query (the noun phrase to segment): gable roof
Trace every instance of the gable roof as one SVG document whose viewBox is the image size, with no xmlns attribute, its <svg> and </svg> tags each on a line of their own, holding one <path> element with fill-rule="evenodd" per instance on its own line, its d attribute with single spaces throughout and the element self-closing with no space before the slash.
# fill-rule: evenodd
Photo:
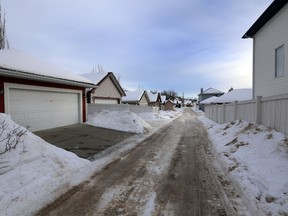
<svg viewBox="0 0 288 216">
<path fill-rule="evenodd" d="M 67 84 L 77 86 L 88 87 L 92 87 L 95 85 L 91 81 L 83 77 L 54 65 L 37 58 L 30 55 L 14 49 L 5 49 L 0 51 L 0 75 L 19 78 L 57 83 Z"/>
<path fill-rule="evenodd" d="M 149 98 L 149 97 L 146 91 L 128 91 L 127 90 L 126 95 L 125 97 L 122 97 L 122 102 L 136 102 L 140 101 L 142 97 L 146 94 L 148 98 Z"/>
<path fill-rule="evenodd" d="M 224 92 L 218 90 L 213 88 L 208 88 L 208 89 L 201 93 L 199 93 L 203 95 L 204 94 L 224 94 Z"/>
<path fill-rule="evenodd" d="M 235 89 L 217 98 L 212 101 L 214 103 L 227 103 L 237 101 L 243 101 L 252 100 L 252 89 L 250 88 L 244 88 L 242 89 Z"/>
<path fill-rule="evenodd" d="M 160 98 L 161 96 L 161 101 L 163 104 L 166 100 L 166 95 L 161 95 Z"/>
<path fill-rule="evenodd" d="M 287 1 L 288 0 L 274 0 L 270 5 L 262 14 L 256 21 L 242 37 L 243 39 L 248 38 L 253 38 L 254 35 L 277 13 L 280 9 L 286 5 Z"/>
<path fill-rule="evenodd" d="M 95 84 L 97 89 L 97 86 L 101 85 L 101 84 L 106 78 L 110 78 L 113 83 L 121 95 L 121 96 L 125 96 L 126 95 L 125 92 L 118 81 L 113 73 L 114 72 L 100 72 L 98 73 L 91 73 L 81 74 L 81 76 L 89 80 Z"/>
<path fill-rule="evenodd" d="M 160 93 L 154 93 L 148 92 L 150 93 L 147 93 L 149 97 L 151 103 L 152 102 L 157 102 L 159 94 Z"/>
</svg>

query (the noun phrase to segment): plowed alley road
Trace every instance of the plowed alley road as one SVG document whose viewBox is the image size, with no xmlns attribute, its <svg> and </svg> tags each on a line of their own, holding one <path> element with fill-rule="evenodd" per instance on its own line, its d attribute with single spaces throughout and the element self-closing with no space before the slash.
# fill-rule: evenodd
<svg viewBox="0 0 288 216">
<path fill-rule="evenodd" d="M 206 156 L 205 149 L 209 142 L 206 131 L 197 118 L 195 113 L 190 109 L 186 109 L 181 116 L 148 138 L 120 159 L 106 166 L 101 172 L 94 175 L 89 182 L 78 188 L 77 191 L 68 196 L 64 196 L 48 207 L 39 212 L 39 215 L 55 215 L 59 216 L 74 215 L 105 215 L 109 216 L 118 215 L 156 215 L 203 216 L 208 215 L 215 216 L 219 215 L 224 216 L 226 214 L 221 202 L 220 195 L 218 195 L 214 185 L 212 179 L 217 177 L 211 175 L 207 168 L 211 165 Z"/>
</svg>

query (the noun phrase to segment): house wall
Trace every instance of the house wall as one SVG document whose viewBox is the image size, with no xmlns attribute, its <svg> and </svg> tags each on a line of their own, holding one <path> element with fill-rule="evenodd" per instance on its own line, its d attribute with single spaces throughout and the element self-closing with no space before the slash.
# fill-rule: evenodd
<svg viewBox="0 0 288 216">
<path fill-rule="evenodd" d="M 164 105 L 165 110 L 174 110 L 174 104 L 171 102 L 167 101 Z"/>
<path fill-rule="evenodd" d="M 102 82 L 101 83 L 97 89 L 95 89 L 95 91 L 91 93 L 91 97 L 99 98 L 104 99 L 104 98 L 117 99 L 119 101 L 121 101 L 121 95 L 120 93 L 110 78 L 109 77 Z"/>
<path fill-rule="evenodd" d="M 16 78 L 12 78 L 8 77 L 0 76 L 0 89 L 3 89 L 3 92 L 4 90 L 4 84 L 5 82 L 12 83 L 22 84 L 38 86 L 50 87 L 55 88 L 59 88 L 75 90 L 81 90 L 82 92 L 82 106 L 83 114 L 82 118 L 84 123 L 86 120 L 86 105 L 85 88 L 83 87 L 72 86 L 60 84 L 50 83 L 46 82 L 42 82 L 30 80 L 20 79 Z M 4 93 L 2 95 L 0 90 L 0 111 L 1 113 L 5 113 L 4 94 Z"/>
<path fill-rule="evenodd" d="M 145 97 L 145 93 L 141 99 L 140 98 L 139 105 L 144 106 L 148 106 L 148 100 L 146 96 Z"/>
<path fill-rule="evenodd" d="M 288 3 L 283 8 L 262 27 L 254 36 L 254 47 L 253 56 L 254 60 L 253 83 L 253 90 L 254 88 L 253 98 L 260 96 L 267 97 L 281 94 L 288 93 L 288 30 Z M 276 78 L 275 75 L 275 49 L 283 45 L 284 45 L 284 76 Z"/>
</svg>

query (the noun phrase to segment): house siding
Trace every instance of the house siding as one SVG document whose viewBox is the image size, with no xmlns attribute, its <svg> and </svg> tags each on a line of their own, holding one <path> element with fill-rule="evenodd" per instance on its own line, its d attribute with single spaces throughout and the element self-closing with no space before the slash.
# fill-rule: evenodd
<svg viewBox="0 0 288 216">
<path fill-rule="evenodd" d="M 108 78 L 104 80 L 94 92 L 94 93 L 91 94 L 92 98 L 94 97 L 96 98 L 100 98 L 104 99 L 105 98 L 109 99 L 109 98 L 121 100 L 121 95 L 120 93 L 110 78 Z"/>
<path fill-rule="evenodd" d="M 74 86 L 66 85 L 51 83 L 41 82 L 30 80 L 21 79 L 13 78 L 8 77 L 0 76 L 0 89 L 4 89 L 4 84 L 5 82 L 9 83 L 24 84 L 28 85 L 39 86 L 55 88 L 59 88 L 75 90 L 81 90 L 82 92 L 82 114 L 83 122 L 87 121 L 86 120 L 86 105 L 85 88 L 83 87 L 78 87 Z M 0 94 L 0 111 L 1 113 L 5 113 L 4 94 Z"/>
<path fill-rule="evenodd" d="M 287 31 L 288 25 L 288 3 L 282 9 L 261 28 L 254 36 L 254 62 L 253 85 L 254 92 L 253 97 L 255 98 L 258 96 L 268 97 L 288 93 L 288 35 Z M 284 51 L 284 77 L 275 77 L 275 49 L 283 45 Z"/>
<path fill-rule="evenodd" d="M 146 95 L 144 94 L 139 102 L 139 105 L 144 106 L 148 106 L 148 101 Z"/>
</svg>

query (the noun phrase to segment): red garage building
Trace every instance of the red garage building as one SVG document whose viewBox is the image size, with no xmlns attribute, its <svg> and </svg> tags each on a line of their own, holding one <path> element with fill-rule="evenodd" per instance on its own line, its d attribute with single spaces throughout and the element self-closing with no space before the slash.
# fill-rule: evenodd
<svg viewBox="0 0 288 216">
<path fill-rule="evenodd" d="M 86 98 L 85 93 L 86 88 L 91 88 L 95 87 L 93 83 L 87 79 L 41 60 L 13 49 L 0 50 L 0 112 L 11 115 L 12 120 L 32 131 L 36 131 L 78 123 L 86 122 Z"/>
</svg>

